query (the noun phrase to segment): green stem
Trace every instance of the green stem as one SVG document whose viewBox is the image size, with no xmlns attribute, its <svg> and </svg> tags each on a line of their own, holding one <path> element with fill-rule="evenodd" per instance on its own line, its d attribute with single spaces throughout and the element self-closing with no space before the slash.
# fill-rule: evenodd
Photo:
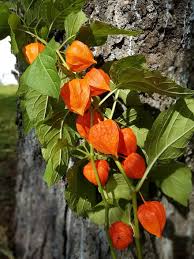
<svg viewBox="0 0 194 259">
<path fill-rule="evenodd" d="M 101 106 L 111 95 L 117 91 L 117 89 L 114 89 L 114 90 L 110 92 L 99 102 L 98 106 Z"/>
<path fill-rule="evenodd" d="M 139 182 L 138 183 L 135 189 L 136 192 L 138 192 L 141 188 L 149 173 L 155 163 L 157 159 L 157 158 L 153 160 L 148 166 L 143 176 Z"/>
<path fill-rule="evenodd" d="M 142 251 L 140 241 L 140 237 L 139 224 L 137 214 L 137 199 L 136 192 L 133 185 L 131 181 L 127 176 L 121 164 L 118 160 L 117 158 L 113 158 L 119 170 L 123 176 L 129 187 L 131 191 L 132 199 L 132 204 L 134 215 L 134 229 L 136 249 L 137 253 L 137 257 L 138 259 L 142 259 Z"/>
<path fill-rule="evenodd" d="M 134 188 L 131 181 L 127 176 L 121 164 L 117 158 L 116 157 L 112 158 L 114 159 L 115 163 L 117 166 L 119 170 L 123 176 L 127 184 L 128 184 L 129 188 L 133 193 L 134 189 Z"/>
<path fill-rule="evenodd" d="M 64 67 L 69 70 L 69 68 L 67 64 L 63 58 L 59 50 L 56 50 L 56 52 L 61 60 Z"/>
<path fill-rule="evenodd" d="M 59 47 L 58 50 L 60 50 L 68 41 L 76 36 L 77 35 L 72 35 L 66 39 Z"/>
<path fill-rule="evenodd" d="M 37 35 L 34 34 L 28 31 L 24 31 L 26 33 L 32 36 L 33 37 L 37 38 L 39 41 L 46 45 L 48 43 L 46 41 L 41 38 Z M 20 30 L 22 31 L 24 30 Z"/>
<path fill-rule="evenodd" d="M 95 175 L 96 181 L 97 181 L 99 190 L 102 197 L 103 203 L 104 201 L 105 211 L 105 229 L 107 237 L 111 252 L 111 255 L 113 259 L 116 259 L 116 255 L 112 245 L 112 241 L 111 240 L 108 232 L 109 226 L 109 205 L 104 194 L 104 190 L 101 184 L 98 174 L 95 164 L 94 157 L 94 151 L 92 146 L 90 143 L 90 157 L 92 165 L 93 170 Z"/>
<path fill-rule="evenodd" d="M 117 102 L 117 98 L 118 100 L 120 90 L 116 90 L 118 91 L 116 92 L 114 101 L 111 112 L 109 119 L 113 119 L 112 118 L 114 114 Z"/>
<path fill-rule="evenodd" d="M 138 220 L 137 213 L 137 197 L 136 192 L 132 192 L 132 203 L 134 215 L 134 226 L 135 236 L 135 240 L 137 256 L 138 259 L 142 259 L 142 250 L 140 240 L 139 222 Z"/>
</svg>

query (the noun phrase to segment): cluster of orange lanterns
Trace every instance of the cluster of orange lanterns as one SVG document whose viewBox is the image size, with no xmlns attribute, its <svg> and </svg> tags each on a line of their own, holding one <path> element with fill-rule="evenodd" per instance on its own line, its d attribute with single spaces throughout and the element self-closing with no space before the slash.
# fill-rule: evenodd
<svg viewBox="0 0 194 259">
<path fill-rule="evenodd" d="M 105 154 L 112 155 L 116 157 L 120 156 L 125 158 L 122 163 L 122 165 L 127 177 L 134 179 L 139 179 L 143 177 L 146 169 L 146 164 L 144 159 L 141 155 L 137 153 L 137 142 L 135 134 L 131 128 L 126 128 L 120 129 L 116 122 L 111 119 L 104 119 L 100 113 L 94 110 L 92 116 L 92 126 L 91 123 L 91 113 L 89 110 L 93 96 L 98 96 L 110 90 L 110 76 L 102 70 L 93 67 L 81 78 L 74 79 L 66 83 L 62 86 L 60 94 L 67 108 L 78 115 L 76 121 L 76 127 L 81 137 L 85 138 L 93 146 L 95 150 Z M 161 237 L 166 221 L 166 215 L 164 207 L 159 201 L 146 201 L 138 207 L 137 215 L 140 222 L 145 229 L 152 234 Z M 71 45 L 67 47 L 65 54 L 67 65 L 72 72 L 78 73 L 89 68 L 92 65 L 97 63 L 90 49 L 82 42 L 75 40 Z M 133 228 L 123 222 L 119 221 L 112 224 L 109 229 L 109 233 L 114 247 L 121 250 L 124 249 L 133 242 Z M 24 47 L 23 51 L 26 57 L 27 62 L 31 64 L 35 60 L 39 53 L 43 51 L 45 47 L 42 43 L 35 42 Z M 110 167 L 106 160 L 96 160 L 95 163 L 98 175 L 102 186 L 105 186 L 108 180 Z M 88 181 L 95 185 L 98 185 L 92 165 L 91 161 L 83 168 L 83 174 Z"/>
</svg>

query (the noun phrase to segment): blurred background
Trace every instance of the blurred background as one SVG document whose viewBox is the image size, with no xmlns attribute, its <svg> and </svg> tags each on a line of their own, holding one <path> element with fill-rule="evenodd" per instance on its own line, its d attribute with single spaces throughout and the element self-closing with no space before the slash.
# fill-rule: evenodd
<svg viewBox="0 0 194 259">
<path fill-rule="evenodd" d="M 15 68 L 16 62 L 15 56 L 11 54 L 10 37 L 8 37 L 0 41 L 0 259 L 2 259 L 6 254 L 6 258 L 12 258 L 13 238 L 13 217 L 15 201 L 15 194 L 14 194 L 16 174 L 16 152 L 17 132 L 15 120 L 16 120 L 16 101 L 17 81 L 15 75 L 17 76 L 17 72 Z"/>
</svg>

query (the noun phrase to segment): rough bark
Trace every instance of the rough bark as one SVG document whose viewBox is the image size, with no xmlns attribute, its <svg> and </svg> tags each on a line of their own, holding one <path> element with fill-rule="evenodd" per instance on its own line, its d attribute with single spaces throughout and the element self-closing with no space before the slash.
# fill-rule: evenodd
<svg viewBox="0 0 194 259">
<path fill-rule="evenodd" d="M 17 204 L 15 216 L 16 228 L 16 257 L 20 259 L 74 259 L 78 258 L 85 259 L 109 259 L 110 255 L 104 231 L 93 225 L 87 220 L 79 218 L 68 209 L 63 196 L 65 186 L 62 182 L 49 190 L 43 181 L 42 176 L 45 165 L 42 159 L 39 146 L 33 132 L 25 137 L 22 132 L 22 118 L 18 118 L 20 135 L 18 149 L 18 158 L 17 195 Z M 145 54 L 151 67 L 158 68 L 169 76 L 186 85 L 190 85 L 193 81 L 192 68 L 193 64 L 191 56 L 193 52 L 191 8 L 192 0 L 113 0 L 94 0 L 87 3 L 86 10 L 90 17 L 108 22 L 121 28 L 130 28 L 134 26 L 143 29 L 143 33 L 138 39 L 128 38 L 120 36 L 114 37 L 109 37 L 107 44 L 94 50 L 96 55 L 106 61 L 122 57 L 139 52 Z M 144 258 L 151 259 L 192 258 L 192 227 L 194 207 L 194 197 L 192 197 L 189 210 L 181 207 L 177 210 L 168 200 L 164 198 L 167 209 L 168 220 L 164 238 L 156 241 L 145 232 Z M 155 94 L 151 97 L 145 95 L 141 96 L 142 101 L 162 111 L 174 101 L 170 98 L 164 97 Z M 191 143 L 185 155 L 187 163 L 194 169 L 193 146 Z M 134 258 L 133 249 L 118 254 L 118 258 Z"/>
</svg>

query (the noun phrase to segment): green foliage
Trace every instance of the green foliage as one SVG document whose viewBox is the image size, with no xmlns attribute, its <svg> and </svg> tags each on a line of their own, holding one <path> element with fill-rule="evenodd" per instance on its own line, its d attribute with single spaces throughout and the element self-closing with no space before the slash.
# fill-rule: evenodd
<svg viewBox="0 0 194 259">
<path fill-rule="evenodd" d="M 8 23 L 10 27 L 11 44 L 11 49 L 13 54 L 18 54 L 19 51 L 16 39 L 16 35 L 15 32 L 18 27 L 20 24 L 20 19 L 16 14 L 12 13 L 12 15 L 11 13 L 8 19 Z"/>
<path fill-rule="evenodd" d="M 115 205 L 117 206 L 111 206 L 109 209 L 109 218 L 110 224 L 111 224 L 117 221 L 122 221 L 126 223 L 127 224 L 129 224 L 129 218 L 128 213 L 129 215 L 129 211 L 128 207 L 124 208 L 119 207 L 121 206 Z M 100 225 L 104 225 L 106 221 L 105 218 L 105 209 L 102 202 L 101 202 L 94 207 L 93 210 L 88 212 L 88 216 L 91 221 L 96 224 Z"/>
<path fill-rule="evenodd" d="M 7 158 L 11 160 L 15 156 L 15 152 L 17 139 L 17 132 L 15 123 L 16 113 L 16 95 L 17 87 L 15 86 L 0 86 L 0 111 L 1 109 L 0 116 L 0 160 L 3 160 Z"/>
<path fill-rule="evenodd" d="M 86 216 L 88 211 L 93 208 L 96 204 L 96 187 L 94 186 L 85 179 L 82 172 L 83 168 L 85 164 L 83 160 L 82 162 L 76 163 L 73 167 L 69 169 L 67 173 L 67 177 L 68 185 L 65 191 L 65 197 L 70 208 L 74 211 L 79 215 Z"/>
<path fill-rule="evenodd" d="M 73 41 L 75 39 L 76 35 L 80 29 L 83 24 L 87 21 L 87 18 L 84 12 L 82 11 L 77 12 L 79 13 L 71 13 L 66 17 L 64 25 L 66 34 L 66 39 L 69 39 L 71 36 L 71 40 L 69 40 L 69 42 Z"/>
<path fill-rule="evenodd" d="M 8 7 L 4 4 L 0 3 L 0 40 L 6 37 L 9 33 L 9 29 L 8 20 L 10 13 Z"/>
<path fill-rule="evenodd" d="M 184 150 L 192 136 L 194 132 L 194 113 L 193 115 L 194 107 L 194 99 L 181 99 L 168 110 L 161 113 L 156 120 L 153 125 L 147 137 L 145 145 L 145 150 L 148 156 L 148 163 L 151 164 L 155 163 L 157 160 L 162 161 L 178 158 L 182 153 L 183 155 Z"/>
<path fill-rule="evenodd" d="M 36 59 L 26 70 L 23 74 L 21 79 L 24 85 L 25 85 L 39 92 L 44 95 L 47 95 L 52 97 L 57 98 L 59 97 L 60 85 L 60 79 L 56 68 L 57 56 L 56 52 L 57 46 L 56 42 L 52 39 L 47 45 L 45 49 L 42 53 L 40 53 Z"/>
<path fill-rule="evenodd" d="M 144 64 L 146 60 L 141 56 L 131 56 L 133 57 L 128 57 L 120 60 L 113 63 L 110 70 L 111 77 L 117 88 L 122 89 L 127 89 L 139 91 L 147 93 L 158 93 L 164 95 L 175 97 L 179 96 L 184 97 L 193 95 L 194 91 L 180 86 L 173 81 L 161 75 L 160 71 L 151 71 L 146 68 Z"/>
<path fill-rule="evenodd" d="M 85 2 L 85 0 L 65 0 L 67 1 L 59 0 L 54 1 L 48 0 L 44 1 L 43 0 L 39 11 L 40 16 L 45 24 L 49 25 L 50 28 L 60 29 L 60 30 L 64 29 L 64 20 L 66 16 L 73 12 L 78 12 L 83 6 Z"/>
<path fill-rule="evenodd" d="M 58 175 L 64 176 L 69 164 L 71 146 L 75 145 L 75 140 L 76 136 L 75 132 L 72 128 L 70 122 L 67 117 L 68 117 L 68 111 L 64 110 L 63 112 L 57 112 L 52 114 L 52 116 L 45 120 L 37 126 L 37 132 L 40 142 L 42 146 L 42 153 L 44 158 L 48 163 L 46 170 L 45 179 L 49 185 L 56 183 L 56 178 L 57 180 L 60 178 Z"/>
<path fill-rule="evenodd" d="M 173 162 L 169 164 L 160 165 L 155 169 L 153 173 L 153 177 L 156 181 L 157 185 L 160 187 L 163 192 L 163 193 L 172 198 L 176 201 L 185 206 L 189 205 L 188 204 L 188 199 L 190 198 L 192 191 L 192 175 L 190 169 L 182 163 L 177 162 Z"/>
<path fill-rule="evenodd" d="M 35 125 L 46 118 L 46 117 L 48 110 L 49 102 L 48 104 L 49 98 L 49 97 L 45 95 L 41 95 L 38 91 L 30 89 L 25 96 L 25 104 L 27 113 L 29 118 L 33 123 Z"/>
<path fill-rule="evenodd" d="M 100 21 L 93 21 L 93 22 L 85 26 L 81 27 L 81 28 L 77 37 L 77 39 L 78 39 L 83 42 L 89 46 L 97 46 L 102 45 L 106 42 L 108 35 L 120 35 L 133 36 L 137 36 L 142 32 L 139 30 L 132 30 L 118 29 L 118 28 Z"/>
<path fill-rule="evenodd" d="M 121 174 L 113 174 L 110 178 L 106 186 L 106 193 L 109 200 L 110 202 L 110 199 L 113 203 L 116 200 L 123 199 L 130 200 L 131 198 L 131 196 L 129 188 L 124 178 Z"/>
</svg>

